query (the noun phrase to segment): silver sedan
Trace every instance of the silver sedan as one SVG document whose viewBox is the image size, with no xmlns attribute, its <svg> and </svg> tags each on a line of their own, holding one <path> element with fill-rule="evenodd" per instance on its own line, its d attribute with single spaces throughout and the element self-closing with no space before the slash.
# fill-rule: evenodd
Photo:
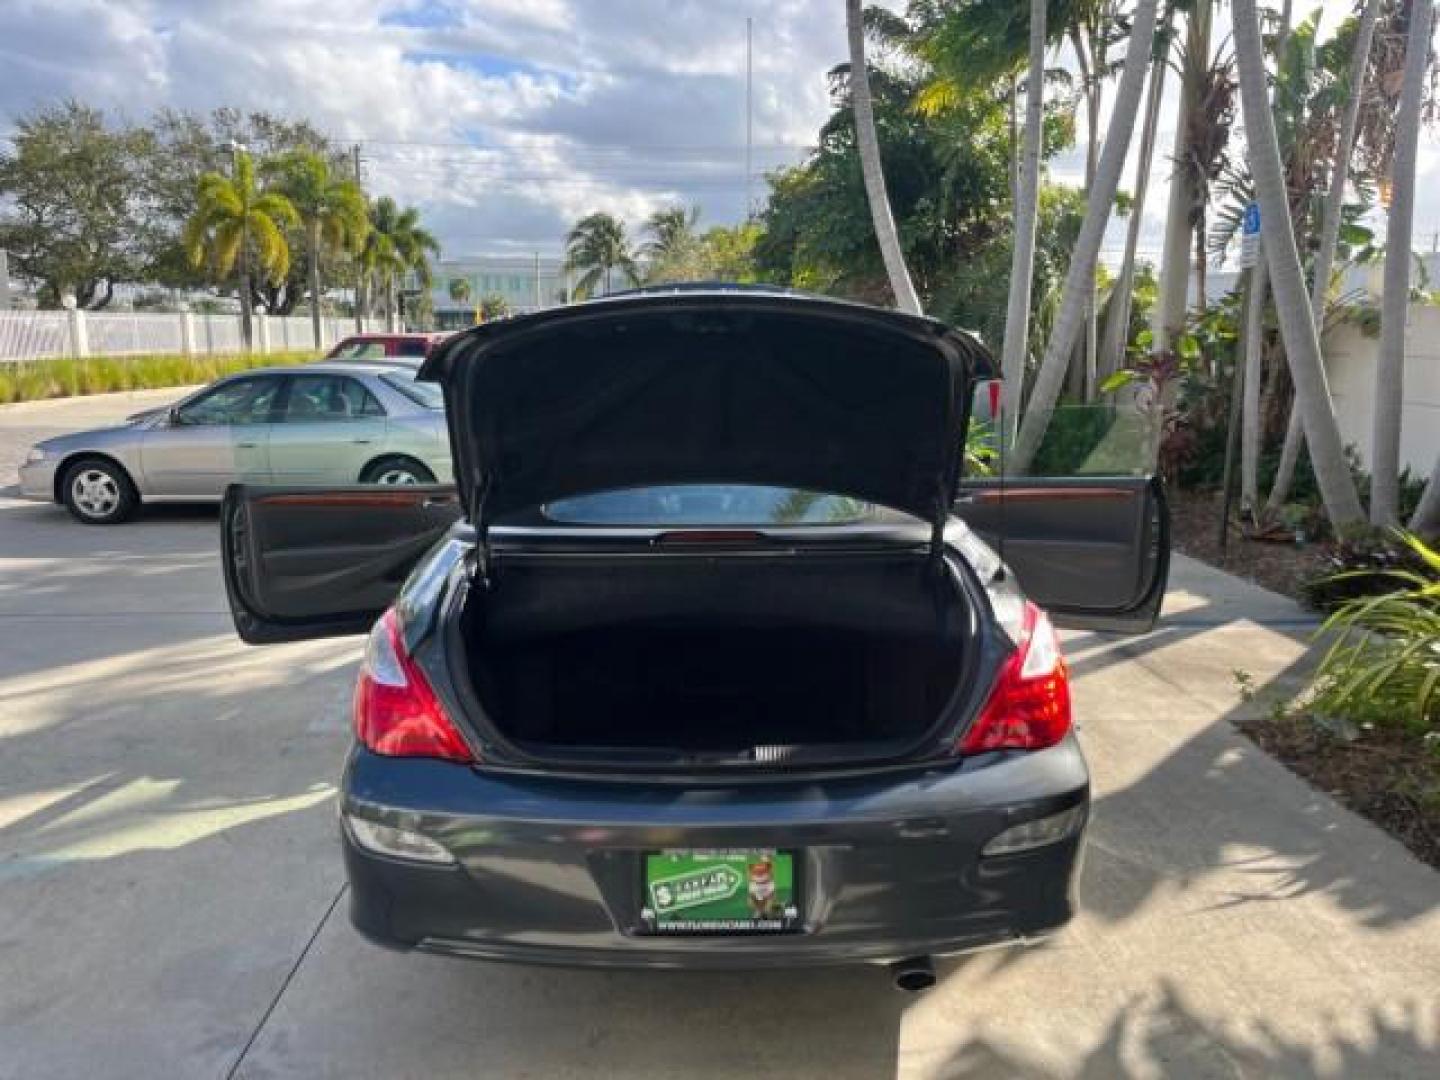
<svg viewBox="0 0 1440 1080">
<path fill-rule="evenodd" d="M 414 372 L 399 367 L 350 363 L 313 363 L 300 367 L 258 369 L 224 378 L 166 408 L 132 416 L 124 425 L 69 434 L 37 443 L 20 471 L 21 489 L 26 497 L 62 503 L 83 523 L 106 524 L 125 520 L 140 503 L 217 502 L 229 484 L 236 481 L 284 485 L 409 484 L 451 481 L 452 467 L 442 401 L 438 387 L 414 381 Z"/>
</svg>

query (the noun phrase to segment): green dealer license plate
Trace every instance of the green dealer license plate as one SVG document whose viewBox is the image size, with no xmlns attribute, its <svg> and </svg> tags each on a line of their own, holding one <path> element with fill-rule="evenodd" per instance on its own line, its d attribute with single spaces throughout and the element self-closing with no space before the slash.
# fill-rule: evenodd
<svg viewBox="0 0 1440 1080">
<path fill-rule="evenodd" d="M 647 853 L 643 860 L 643 889 L 642 924 L 646 930 L 659 933 L 733 933 L 780 932 L 797 929 L 800 924 L 795 853 L 765 849 L 723 850 L 676 850 Z"/>
</svg>

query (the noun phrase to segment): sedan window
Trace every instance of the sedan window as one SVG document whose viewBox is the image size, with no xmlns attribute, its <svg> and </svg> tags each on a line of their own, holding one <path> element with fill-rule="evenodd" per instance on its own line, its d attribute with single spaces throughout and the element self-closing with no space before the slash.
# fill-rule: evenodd
<svg viewBox="0 0 1440 1080">
<path fill-rule="evenodd" d="M 345 359 L 361 359 L 382 357 L 386 356 L 386 347 L 384 341 L 361 341 L 343 343 L 335 348 L 330 354 L 330 358 Z"/>
<path fill-rule="evenodd" d="M 361 418 L 383 417 L 385 413 L 379 401 L 362 383 L 351 377 L 339 375 L 301 375 L 293 377 L 287 401 L 280 417 L 281 422 L 298 423 L 338 421 Z"/>
<path fill-rule="evenodd" d="M 178 409 L 176 413 L 176 422 L 188 426 L 242 425 L 268 423 L 282 379 L 271 376 L 262 376 L 234 380 L 221 384 Z"/>
</svg>

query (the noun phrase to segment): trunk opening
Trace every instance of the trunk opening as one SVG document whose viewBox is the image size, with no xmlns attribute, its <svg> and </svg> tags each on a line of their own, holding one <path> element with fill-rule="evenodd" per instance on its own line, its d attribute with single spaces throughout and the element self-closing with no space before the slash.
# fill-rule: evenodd
<svg viewBox="0 0 1440 1080">
<path fill-rule="evenodd" d="M 490 591 L 474 590 L 461 620 L 472 680 L 491 726 L 529 754 L 622 762 L 708 759 L 775 763 L 792 757 L 832 761 L 887 757 L 920 741 L 944 717 L 962 672 L 971 618 L 955 578 L 936 574 L 924 551 L 891 555 L 778 557 L 755 554 L 502 560 Z"/>
</svg>

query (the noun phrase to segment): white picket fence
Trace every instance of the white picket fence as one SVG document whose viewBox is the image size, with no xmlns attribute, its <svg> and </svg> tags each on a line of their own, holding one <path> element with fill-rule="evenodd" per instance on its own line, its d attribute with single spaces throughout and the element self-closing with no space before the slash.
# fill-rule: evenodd
<svg viewBox="0 0 1440 1080">
<path fill-rule="evenodd" d="M 57 311 L 0 311 L 0 364 L 55 357 L 177 354 L 198 355 L 243 352 L 243 340 L 239 314 Z M 257 314 L 254 320 L 254 350 L 263 353 L 299 350 L 322 350 L 356 330 L 353 318 L 321 318 L 321 342 L 315 342 L 312 321 L 308 315 L 273 317 Z M 367 321 L 364 328 L 375 333 L 384 330 L 381 321 Z"/>
</svg>

